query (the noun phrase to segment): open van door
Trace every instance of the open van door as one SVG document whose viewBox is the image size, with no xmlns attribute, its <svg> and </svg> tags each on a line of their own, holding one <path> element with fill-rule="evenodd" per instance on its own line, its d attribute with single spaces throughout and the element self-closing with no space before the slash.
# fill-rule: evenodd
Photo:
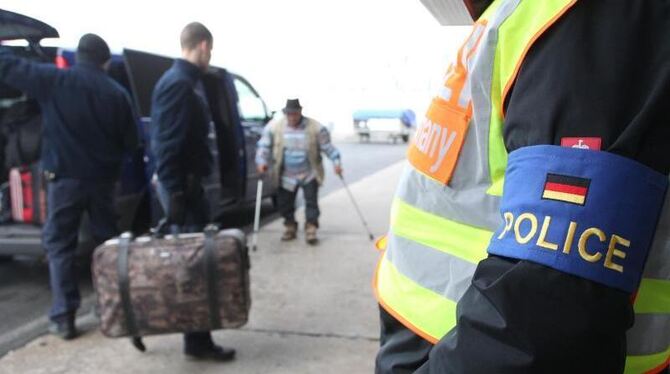
<svg viewBox="0 0 670 374">
<path fill-rule="evenodd" d="M 203 84 L 208 99 L 214 127 L 216 131 L 217 153 L 214 154 L 217 164 L 215 172 L 219 173 L 220 198 L 219 203 L 211 208 L 212 218 L 221 218 L 225 209 L 234 204 L 239 204 L 244 201 L 245 185 L 248 176 L 248 171 L 245 166 L 245 162 L 247 155 L 245 151 L 243 134 L 235 105 L 230 73 L 224 69 L 218 68 L 212 68 L 203 78 Z"/>
<path fill-rule="evenodd" d="M 236 102 L 239 114 L 239 118 L 244 134 L 245 151 L 247 155 L 246 163 L 247 175 L 247 180 L 245 192 L 245 201 L 252 201 L 256 198 L 257 180 L 263 178 L 263 198 L 275 194 L 276 186 L 274 186 L 270 177 L 271 171 L 261 175 L 256 171 L 255 156 L 257 144 L 261 137 L 264 127 L 270 118 L 266 105 L 258 93 L 248 81 L 239 75 L 232 76 L 236 97 Z"/>
</svg>

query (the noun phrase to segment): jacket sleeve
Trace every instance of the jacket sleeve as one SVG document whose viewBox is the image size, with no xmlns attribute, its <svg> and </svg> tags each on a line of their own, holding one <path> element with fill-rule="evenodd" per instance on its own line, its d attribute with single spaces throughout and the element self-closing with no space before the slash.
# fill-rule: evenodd
<svg viewBox="0 0 670 374">
<path fill-rule="evenodd" d="M 50 64 L 32 62 L 26 59 L 15 56 L 9 48 L 0 48 L 0 80 L 6 84 L 24 92 L 31 97 L 40 100 L 48 97 L 59 73 L 58 68 Z"/>
<path fill-rule="evenodd" d="M 139 145 L 139 134 L 140 128 L 138 125 L 138 118 L 136 115 L 128 95 L 124 94 L 122 101 L 122 113 L 124 113 L 120 123 L 121 136 L 124 150 L 129 153 L 134 151 Z"/>
<path fill-rule="evenodd" d="M 265 126 L 261 137 L 257 144 L 255 159 L 256 165 L 267 165 L 270 163 L 273 144 L 272 122 Z"/>
<path fill-rule="evenodd" d="M 192 102 L 193 88 L 186 82 L 175 82 L 154 94 L 152 124 L 154 129 L 152 139 L 158 178 L 166 189 L 171 193 L 185 190 L 185 171 L 182 170 L 180 157 L 186 140 L 189 121 L 192 116 Z"/>
<path fill-rule="evenodd" d="M 456 313 L 457 324 L 431 350 L 429 358 L 414 374 L 489 373 L 623 373 L 626 359 L 626 331 L 633 325 L 634 317 L 629 294 L 531 261 L 510 259 L 491 255 L 478 264 L 470 286 L 458 302 Z M 453 316 L 436 316 L 440 318 L 453 318 Z"/>
<path fill-rule="evenodd" d="M 325 153 L 328 158 L 336 165 L 341 165 L 341 156 L 339 150 L 332 144 L 330 134 L 328 130 L 325 126 L 321 125 L 319 131 L 317 135 L 319 144 L 321 151 Z"/>
</svg>

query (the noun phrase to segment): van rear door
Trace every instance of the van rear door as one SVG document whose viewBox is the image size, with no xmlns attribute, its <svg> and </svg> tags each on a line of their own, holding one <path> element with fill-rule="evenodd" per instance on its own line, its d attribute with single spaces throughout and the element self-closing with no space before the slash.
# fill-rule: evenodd
<svg viewBox="0 0 670 374">
<path fill-rule="evenodd" d="M 59 35 L 56 29 L 45 23 L 23 15 L 0 9 L 0 41 L 19 40 L 26 40 L 30 42 L 38 42 L 42 39 L 47 38 L 58 38 Z"/>
</svg>

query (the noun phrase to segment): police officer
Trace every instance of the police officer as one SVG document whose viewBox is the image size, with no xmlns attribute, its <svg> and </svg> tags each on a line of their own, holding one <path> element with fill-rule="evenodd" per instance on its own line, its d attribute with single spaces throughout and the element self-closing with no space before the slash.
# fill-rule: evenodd
<svg viewBox="0 0 670 374">
<path fill-rule="evenodd" d="M 568 1 L 545 2 L 497 0 L 466 2 L 478 21 L 459 55 L 465 63 L 453 65 L 445 88 L 435 100 L 409 154 L 412 168 L 401 183 L 389 245 L 377 275 L 377 293 L 384 310 L 382 346 L 377 360 L 379 372 L 410 371 L 445 373 L 661 372 L 668 364 L 667 328 L 670 312 L 662 298 L 669 283 L 668 216 L 664 206 L 670 160 L 662 154 L 670 135 L 670 115 L 662 108 L 670 93 L 668 29 L 667 2 Z M 428 163 L 431 150 L 445 144 L 444 164 Z M 411 218 L 420 217 L 435 230 L 414 231 Z M 441 142 L 444 133 L 455 134 L 452 142 Z M 465 116 L 450 116 L 451 110 L 464 112 Z M 498 223 L 491 221 L 495 211 Z"/>
<path fill-rule="evenodd" d="M 105 73 L 110 61 L 110 51 L 105 41 L 97 35 L 87 34 L 80 38 L 76 55 L 77 63 L 72 69 L 62 70 L 51 64 L 41 64 L 15 57 L 7 50 L 0 53 L 0 80 L 22 91 L 39 102 L 43 115 L 42 166 L 48 179 L 47 192 L 47 220 L 43 230 L 43 244 L 48 257 L 53 301 L 49 314 L 50 322 L 49 331 L 65 340 L 76 337 L 75 314 L 80 304 L 80 297 L 75 269 L 75 254 L 81 217 L 84 212 L 88 212 L 94 239 L 101 242 L 117 234 L 114 200 L 115 183 L 119 177 L 123 156 L 137 147 L 138 135 L 136 121 L 127 92 Z"/>
<path fill-rule="evenodd" d="M 157 189 L 160 202 L 167 214 L 168 222 L 182 231 L 200 231 L 209 220 L 208 208 L 201 182 L 202 178 L 210 174 L 212 166 L 212 159 L 207 142 L 211 117 L 206 99 L 202 90 L 201 78 L 208 69 L 213 45 L 213 36 L 207 28 L 200 23 L 194 22 L 185 26 L 181 33 L 182 58 L 175 60 L 174 64 L 161 78 L 154 89 L 152 100 L 152 149 L 156 159 Z M 190 358 L 224 361 L 233 360 L 236 350 L 215 345 L 209 331 L 189 332 L 184 334 L 184 353 Z"/>
</svg>

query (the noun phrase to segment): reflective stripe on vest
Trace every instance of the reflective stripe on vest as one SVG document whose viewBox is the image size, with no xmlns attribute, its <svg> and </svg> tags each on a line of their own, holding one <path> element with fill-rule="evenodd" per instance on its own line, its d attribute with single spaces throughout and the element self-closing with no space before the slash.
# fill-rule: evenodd
<svg viewBox="0 0 670 374">
<path fill-rule="evenodd" d="M 493 64 L 503 58 L 513 58 L 514 62 L 522 58 L 523 48 L 518 49 L 518 56 L 502 54 L 497 47 L 501 25 L 514 24 L 523 28 L 523 18 L 537 18 L 544 21 L 536 21 L 536 29 L 526 33 L 526 40 L 516 38 L 525 47 L 535 35 L 568 6 L 573 3 L 569 0 L 551 0 L 539 2 L 516 0 L 499 0 L 494 2 L 475 26 L 472 33 L 459 54 L 460 61 L 455 65 L 467 65 L 468 78 L 461 91 L 448 87 L 454 79 L 451 75 L 447 76 L 446 88 L 440 95 L 442 99 L 457 100 L 461 105 L 466 104 L 472 107 L 472 115 L 464 142 L 454 170 L 448 185 L 427 176 L 427 172 L 409 166 L 401 179 L 392 211 L 390 237 L 395 235 L 415 242 L 444 256 L 450 255 L 474 264 L 485 257 L 488 240 L 499 223 L 499 198 L 486 193 L 492 184 L 492 172 L 489 159 L 497 157 L 504 157 L 496 164 L 505 165 L 507 157 L 502 146 L 503 153 L 489 154 L 490 138 L 502 138 L 502 130 L 494 131 L 490 126 L 503 120 L 491 118 L 501 112 L 493 107 L 501 100 L 491 96 L 502 96 L 502 82 L 513 78 L 513 70 L 508 71 L 509 77 L 495 80 L 493 74 L 501 74 L 500 63 Z M 401 311 L 404 297 L 393 294 L 401 292 L 399 288 L 387 287 L 382 283 L 398 273 L 406 277 L 392 282 L 397 286 L 410 279 L 398 271 L 400 255 L 396 254 L 407 250 L 390 240 L 383 260 L 379 268 L 377 289 L 380 300 L 411 323 L 414 331 L 424 336 L 429 335 L 432 341 L 439 340 L 445 332 L 453 327 L 453 323 L 432 320 L 445 313 L 436 313 L 425 305 L 441 305 L 445 299 L 454 304 L 457 300 L 450 300 L 444 295 L 436 293 L 424 294 L 424 301 L 407 303 L 413 307 L 420 305 L 424 312 L 410 318 Z M 427 232 L 434 231 L 440 235 L 423 234 L 420 230 L 409 230 L 396 222 L 417 222 L 417 216 L 424 217 L 429 224 L 423 226 Z M 436 243 L 434 236 L 457 241 L 465 234 L 469 233 L 471 229 L 478 230 L 477 236 L 485 239 L 472 242 L 464 241 L 448 243 Z M 446 278 L 443 271 L 425 275 L 414 285 L 425 290 L 424 283 L 439 283 L 428 280 Z M 468 54 L 470 58 L 463 62 L 464 50 L 469 51 L 475 38 L 479 47 Z M 389 257 L 395 260 L 395 267 L 386 266 Z M 465 73 L 451 67 L 452 75 Z M 442 324 L 441 328 L 431 329 L 423 327 Z M 464 103 L 462 98 L 468 98 L 470 103 Z M 433 334 L 427 330 L 440 331 Z"/>
<path fill-rule="evenodd" d="M 453 90 L 446 83 L 440 94 L 441 98 L 457 99 L 459 105 L 469 105 L 472 109 L 466 136 L 448 184 L 442 183 L 410 164 L 406 166 L 393 203 L 387 247 L 380 259 L 374 283 L 377 299 L 386 310 L 414 332 L 431 342 L 436 342 L 455 325 L 456 302 L 468 287 L 477 262 L 486 256 L 488 241 L 500 220 L 498 211 L 507 159 L 503 138 L 503 104 L 526 54 L 537 38 L 575 4 L 576 0 L 496 0 L 476 24 L 471 35 L 457 57 L 466 64 L 469 75 L 462 89 Z M 628 333 L 628 356 L 625 373 L 648 373 L 667 363 L 670 351 L 670 243 L 670 215 L 667 208 L 659 225 L 635 304 L 636 324 Z"/>
<path fill-rule="evenodd" d="M 656 235 L 646 265 L 643 277 L 634 303 L 635 319 L 634 325 L 627 333 L 627 350 L 628 354 L 624 373 L 628 374 L 647 373 L 657 373 L 670 363 L 670 196 L 666 196 L 663 213 L 657 228 Z"/>
</svg>

